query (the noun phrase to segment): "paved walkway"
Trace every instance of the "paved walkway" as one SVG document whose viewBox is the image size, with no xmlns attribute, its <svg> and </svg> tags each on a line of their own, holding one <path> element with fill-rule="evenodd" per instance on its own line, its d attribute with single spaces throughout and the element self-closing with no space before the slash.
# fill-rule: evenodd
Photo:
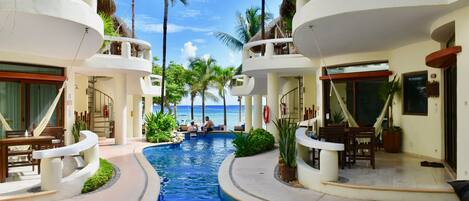
<svg viewBox="0 0 469 201">
<path fill-rule="evenodd" d="M 223 190 L 232 195 L 245 194 L 239 196 L 246 200 L 258 200 L 281 201 L 289 200 L 290 201 L 302 201 L 306 200 L 313 201 L 338 201 L 353 200 L 330 195 L 302 188 L 296 188 L 285 185 L 274 177 L 275 168 L 278 162 L 278 150 L 273 151 L 251 157 L 239 158 L 234 159 L 230 166 L 230 173 L 229 178 L 223 177 L 221 178 L 231 180 L 230 181 L 236 189 L 230 188 Z"/>
<path fill-rule="evenodd" d="M 125 201 L 136 201 L 140 200 L 146 188 L 147 182 L 147 176 L 137 160 L 133 150 L 139 146 L 144 146 L 146 143 L 134 140 L 125 145 L 100 145 L 100 156 L 118 167 L 120 170 L 120 176 L 116 182 L 110 187 L 100 191 L 92 193 L 77 196 L 66 200 L 69 201 L 93 201 L 102 200 Z"/>
</svg>

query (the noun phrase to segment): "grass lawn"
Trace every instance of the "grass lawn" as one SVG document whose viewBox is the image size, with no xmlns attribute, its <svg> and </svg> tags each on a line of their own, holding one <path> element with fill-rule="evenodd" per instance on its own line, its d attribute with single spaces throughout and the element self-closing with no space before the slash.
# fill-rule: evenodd
<svg viewBox="0 0 469 201">
<path fill-rule="evenodd" d="M 82 193 L 86 193 L 94 191 L 104 185 L 112 178 L 114 170 L 112 164 L 107 161 L 108 160 L 100 159 L 100 167 L 95 174 L 86 181 L 82 190 Z"/>
</svg>

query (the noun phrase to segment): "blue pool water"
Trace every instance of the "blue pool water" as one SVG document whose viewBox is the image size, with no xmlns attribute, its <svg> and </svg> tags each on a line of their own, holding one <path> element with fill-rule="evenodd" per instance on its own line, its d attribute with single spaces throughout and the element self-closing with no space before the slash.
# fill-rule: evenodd
<svg viewBox="0 0 469 201">
<path fill-rule="evenodd" d="M 161 178 L 161 191 L 159 201 L 179 201 L 216 200 L 220 200 L 218 182 L 218 169 L 225 157 L 235 151 L 232 144 L 233 134 L 210 134 L 203 137 L 199 137 L 190 139 L 186 138 L 184 142 L 178 145 L 168 145 L 146 148 L 143 152 L 146 157 L 158 173 Z"/>
</svg>

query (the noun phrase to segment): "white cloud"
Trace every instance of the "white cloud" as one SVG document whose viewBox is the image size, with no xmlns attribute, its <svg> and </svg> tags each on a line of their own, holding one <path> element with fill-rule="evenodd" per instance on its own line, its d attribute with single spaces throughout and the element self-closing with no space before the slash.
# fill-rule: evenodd
<svg viewBox="0 0 469 201">
<path fill-rule="evenodd" d="M 190 9 L 186 9 L 186 10 L 179 12 L 179 16 L 185 18 L 193 18 L 201 15 L 201 11 L 200 10 Z"/>
<path fill-rule="evenodd" d="M 202 38 L 198 38 L 193 40 L 195 44 L 196 43 L 201 43 L 199 44 L 203 43 L 206 43 L 206 40 Z"/>
<path fill-rule="evenodd" d="M 153 33 L 162 33 L 163 31 L 163 23 L 157 22 L 155 21 L 159 21 L 154 18 L 147 15 L 138 15 L 137 14 L 135 23 L 136 29 L 137 29 L 144 32 Z M 199 32 L 213 32 L 213 29 L 209 28 L 205 28 L 189 26 L 168 23 L 168 30 L 167 28 L 168 33 L 174 33 L 186 31 Z M 123 18 L 125 22 L 130 25 L 130 19 L 127 18 Z"/>
<path fill-rule="evenodd" d="M 182 57 L 187 60 L 191 59 L 192 58 L 196 57 L 198 47 L 194 45 L 193 44 L 191 41 L 185 43 L 183 48 L 181 49 Z"/>
<path fill-rule="evenodd" d="M 207 60 L 212 56 L 209 54 L 205 54 L 201 57 L 205 60 Z"/>
</svg>

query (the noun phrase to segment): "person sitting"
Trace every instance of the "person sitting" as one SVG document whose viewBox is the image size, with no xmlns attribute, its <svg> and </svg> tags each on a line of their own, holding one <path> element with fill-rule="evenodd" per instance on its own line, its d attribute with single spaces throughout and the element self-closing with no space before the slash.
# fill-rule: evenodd
<svg viewBox="0 0 469 201">
<path fill-rule="evenodd" d="M 215 129 L 213 128 L 214 126 L 213 120 L 212 122 L 208 116 L 206 116 L 205 119 L 206 121 L 203 128 L 205 133 L 210 132 L 211 132 Z"/>
<path fill-rule="evenodd" d="M 188 131 L 191 133 L 197 133 L 197 132 L 199 129 L 200 128 L 196 125 L 195 125 L 194 121 L 191 121 L 191 124 L 187 130 Z"/>
</svg>

